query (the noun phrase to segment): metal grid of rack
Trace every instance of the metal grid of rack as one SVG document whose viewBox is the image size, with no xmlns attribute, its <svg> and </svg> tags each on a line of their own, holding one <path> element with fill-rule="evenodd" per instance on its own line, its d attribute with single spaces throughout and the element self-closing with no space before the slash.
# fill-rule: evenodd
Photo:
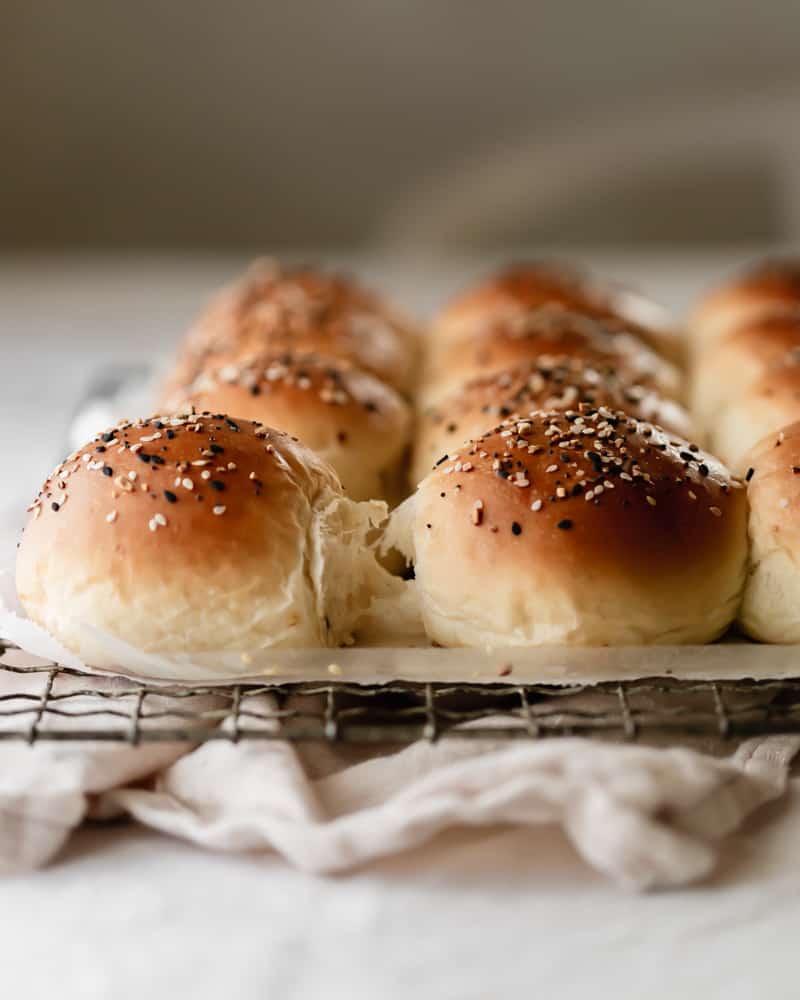
<svg viewBox="0 0 800 1000">
<path fill-rule="evenodd" d="M 702 682 L 655 679 L 563 687 L 537 684 L 445 684 L 423 683 L 355 684 L 344 682 L 238 684 L 229 686 L 165 687 L 118 678 L 91 676 L 49 661 L 24 666 L 13 663 L 17 647 L 0 641 L 0 739 L 37 741 L 180 742 L 195 744 L 213 740 L 271 739 L 383 744 L 455 738 L 498 741 L 575 736 L 622 740 L 681 740 L 691 738 L 740 738 L 768 733 L 800 731 L 800 680 Z"/>
</svg>

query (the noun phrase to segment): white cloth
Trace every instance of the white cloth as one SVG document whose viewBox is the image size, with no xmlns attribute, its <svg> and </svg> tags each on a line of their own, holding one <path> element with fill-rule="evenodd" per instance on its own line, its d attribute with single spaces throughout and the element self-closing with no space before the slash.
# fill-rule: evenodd
<svg viewBox="0 0 800 1000">
<path fill-rule="evenodd" d="M 573 739 L 507 744 L 466 741 L 418 743 L 392 753 L 322 745 L 295 746 L 281 741 L 211 742 L 196 748 L 173 744 L 39 743 L 32 747 L 16 742 L 0 743 L 0 871 L 8 873 L 42 865 L 54 856 L 85 817 L 128 814 L 146 825 L 215 850 L 240 851 L 276 850 L 294 865 L 315 872 L 340 872 L 423 844 L 449 826 L 529 825 L 533 842 L 542 824 L 559 824 L 587 863 L 624 886 L 640 889 L 681 885 L 702 878 L 715 867 L 719 842 L 759 806 L 783 794 L 792 757 L 800 746 L 800 736 L 748 740 L 731 757 L 719 758 L 690 749 L 618 745 Z M 103 699 L 88 694 L 81 699 L 81 710 L 108 708 Z M 18 694 L 23 682 L 17 677 L 2 694 Z M 123 682 L 101 679 L 109 690 Z"/>
</svg>

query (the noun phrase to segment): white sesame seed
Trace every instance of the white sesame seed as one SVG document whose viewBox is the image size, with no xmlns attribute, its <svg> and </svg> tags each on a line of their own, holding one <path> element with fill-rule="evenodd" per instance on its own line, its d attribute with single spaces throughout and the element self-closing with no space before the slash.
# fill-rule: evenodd
<svg viewBox="0 0 800 1000">
<path fill-rule="evenodd" d="M 537 498 L 531 505 L 531 510 L 535 512 L 541 510 L 542 506 L 542 500 Z"/>
<path fill-rule="evenodd" d="M 208 470 L 203 470 L 201 473 L 201 478 L 204 480 L 209 480 L 211 477 L 211 472 Z"/>
<path fill-rule="evenodd" d="M 213 507 L 213 515 L 218 516 L 223 515 L 226 511 L 226 506 L 222 505 L 218 505 Z"/>
<path fill-rule="evenodd" d="M 722 512 L 720 508 L 712 505 L 709 509 L 712 514 L 716 517 L 722 517 Z"/>
<path fill-rule="evenodd" d="M 189 478 L 187 477 L 180 480 L 180 485 L 182 485 L 184 489 L 190 491 L 194 489 L 194 482 Z"/>
<path fill-rule="evenodd" d="M 649 495 L 647 495 L 646 499 L 648 504 L 651 506 L 656 506 L 657 502 L 655 498 Z"/>
<path fill-rule="evenodd" d="M 131 471 L 128 473 L 128 477 L 130 481 L 135 482 L 137 478 L 137 472 L 135 471 Z"/>
<path fill-rule="evenodd" d="M 148 523 L 149 531 L 153 532 L 157 531 L 158 525 L 154 518 L 151 518 Z"/>
<path fill-rule="evenodd" d="M 114 523 L 117 519 L 119 513 L 115 510 L 113 510 L 106 515 L 106 522 L 110 524 Z"/>
<path fill-rule="evenodd" d="M 546 472 L 547 473 L 552 473 L 558 471 L 558 465 L 556 464 L 552 464 L 547 467 Z"/>
<path fill-rule="evenodd" d="M 781 509 L 785 509 L 789 506 L 789 502 L 788 498 L 781 498 L 778 505 Z"/>
<path fill-rule="evenodd" d="M 82 462 L 87 463 L 91 461 L 91 455 L 89 454 L 83 454 L 82 457 Z"/>
<path fill-rule="evenodd" d="M 158 512 L 154 515 L 153 519 L 158 525 L 163 527 L 167 526 L 167 519 L 163 513 Z"/>
</svg>

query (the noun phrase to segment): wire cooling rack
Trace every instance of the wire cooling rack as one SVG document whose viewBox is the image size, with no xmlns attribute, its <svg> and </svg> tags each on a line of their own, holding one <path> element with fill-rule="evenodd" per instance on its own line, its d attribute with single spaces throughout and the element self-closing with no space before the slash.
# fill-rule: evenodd
<svg viewBox="0 0 800 1000">
<path fill-rule="evenodd" d="M 13 663 L 19 647 L 0 641 L 0 739 L 37 741 L 182 742 L 197 744 L 212 740 L 270 739 L 400 745 L 422 739 L 513 740 L 576 736 L 623 740 L 675 740 L 691 737 L 737 738 L 770 733 L 800 731 L 800 680 L 708 682 L 657 679 L 569 686 L 503 683 L 475 684 L 394 683 L 362 685 L 344 682 L 283 684 L 279 683 L 167 688 L 118 678 L 90 676 L 48 661 L 25 666 Z"/>
</svg>

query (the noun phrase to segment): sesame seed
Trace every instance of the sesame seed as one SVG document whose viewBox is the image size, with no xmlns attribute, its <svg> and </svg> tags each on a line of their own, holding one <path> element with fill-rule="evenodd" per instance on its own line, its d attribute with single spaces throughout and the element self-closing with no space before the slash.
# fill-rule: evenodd
<svg viewBox="0 0 800 1000">
<path fill-rule="evenodd" d="M 177 503 L 178 498 L 175 493 L 169 490 L 164 490 L 164 496 L 167 501 L 172 504 Z"/>
<path fill-rule="evenodd" d="M 159 512 L 154 515 L 153 519 L 157 525 L 164 527 L 167 526 L 167 518 L 161 513 Z"/>
<path fill-rule="evenodd" d="M 722 512 L 720 508 L 716 506 L 710 506 L 709 509 L 712 514 L 716 517 L 722 517 Z"/>
<path fill-rule="evenodd" d="M 203 470 L 201 473 L 201 478 L 204 480 L 209 480 L 211 476 L 211 472 L 208 470 Z"/>
<path fill-rule="evenodd" d="M 522 527 L 518 522 L 514 521 L 511 526 L 511 531 L 515 536 L 519 536 L 522 532 Z"/>
<path fill-rule="evenodd" d="M 118 514 L 117 510 L 113 510 L 107 514 L 105 519 L 107 523 L 112 524 L 117 520 Z"/>
<path fill-rule="evenodd" d="M 181 479 L 180 484 L 188 491 L 192 491 L 194 488 L 194 483 L 190 478 L 186 477 L 186 478 Z"/>
<path fill-rule="evenodd" d="M 541 511 L 542 507 L 542 500 L 537 498 L 531 505 L 530 509 L 535 512 Z"/>
<path fill-rule="evenodd" d="M 213 507 L 212 511 L 215 516 L 219 516 L 223 515 L 226 511 L 226 506 L 222 505 L 217 505 Z"/>
<path fill-rule="evenodd" d="M 647 495 L 646 498 L 648 504 L 653 507 L 657 505 L 657 501 L 656 500 L 653 496 Z"/>
<path fill-rule="evenodd" d="M 573 526 L 573 521 L 570 519 L 563 519 L 557 523 L 557 527 L 561 530 L 570 530 Z"/>
<path fill-rule="evenodd" d="M 788 508 L 789 504 L 788 498 L 781 498 L 778 504 L 779 508 L 784 509 Z"/>
</svg>

